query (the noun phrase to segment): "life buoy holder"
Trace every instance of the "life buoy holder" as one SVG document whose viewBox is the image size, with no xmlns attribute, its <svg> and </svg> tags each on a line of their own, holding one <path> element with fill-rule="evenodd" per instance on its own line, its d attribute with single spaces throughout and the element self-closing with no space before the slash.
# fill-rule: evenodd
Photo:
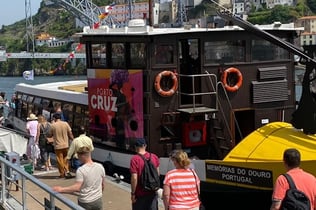
<svg viewBox="0 0 316 210">
<path fill-rule="evenodd" d="M 242 85 L 243 79 L 243 77 L 241 73 L 237 68 L 232 67 L 225 70 L 222 75 L 222 82 L 224 86 L 227 91 L 234 92 L 238 90 Z M 237 80 L 236 84 L 233 85 L 229 84 L 228 83 L 227 79 L 229 74 L 236 74 L 237 78 Z"/>
<path fill-rule="evenodd" d="M 172 96 L 177 91 L 178 85 L 178 81 L 177 77 L 175 73 L 171 71 L 166 70 L 161 72 L 155 77 L 155 82 L 154 84 L 156 92 L 161 96 L 166 97 Z M 171 78 L 173 82 L 172 87 L 168 90 L 163 90 L 161 87 L 161 81 L 162 77 L 169 77 Z"/>
</svg>

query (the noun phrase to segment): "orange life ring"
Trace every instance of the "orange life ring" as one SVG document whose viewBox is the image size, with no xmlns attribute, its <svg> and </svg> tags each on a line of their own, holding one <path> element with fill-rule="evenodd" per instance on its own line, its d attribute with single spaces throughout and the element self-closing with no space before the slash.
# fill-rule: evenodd
<svg viewBox="0 0 316 210">
<path fill-rule="evenodd" d="M 238 90 L 241 86 L 243 81 L 243 77 L 240 71 L 236 68 L 235 68 L 232 67 L 225 70 L 222 75 L 222 82 L 224 86 L 227 91 L 234 92 Z M 238 75 L 237 76 L 237 80 L 236 84 L 232 86 L 232 85 L 227 83 L 227 78 L 230 73 Z"/>
<path fill-rule="evenodd" d="M 161 72 L 155 77 L 155 84 L 154 82 L 155 89 L 160 96 L 167 97 L 171 96 L 177 91 L 178 85 L 178 81 L 177 77 L 175 73 L 171 71 L 166 70 Z M 162 77 L 171 77 L 173 83 L 172 87 L 168 90 L 163 90 L 161 87 L 161 81 Z"/>
</svg>

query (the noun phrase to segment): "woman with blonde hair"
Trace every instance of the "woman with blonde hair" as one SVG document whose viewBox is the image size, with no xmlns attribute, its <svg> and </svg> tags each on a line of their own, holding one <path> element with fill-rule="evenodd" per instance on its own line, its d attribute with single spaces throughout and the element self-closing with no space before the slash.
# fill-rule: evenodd
<svg viewBox="0 0 316 210">
<path fill-rule="evenodd" d="M 39 146 L 40 150 L 40 160 L 44 167 L 48 172 L 51 167 L 50 156 L 50 152 L 53 152 L 53 142 L 50 142 L 49 138 L 46 135 L 49 133 L 50 129 L 50 124 L 43 115 L 39 115 L 38 117 L 37 134 L 36 138 L 36 142 Z"/>
<path fill-rule="evenodd" d="M 170 159 L 174 162 L 175 169 L 169 171 L 165 176 L 163 188 L 163 198 L 165 209 L 168 210 L 184 209 L 187 210 L 198 210 L 200 205 L 199 195 L 199 191 L 200 181 L 195 171 L 189 167 L 191 163 L 190 159 L 188 157 L 187 153 L 182 150 L 177 150 L 172 153 Z"/>
</svg>

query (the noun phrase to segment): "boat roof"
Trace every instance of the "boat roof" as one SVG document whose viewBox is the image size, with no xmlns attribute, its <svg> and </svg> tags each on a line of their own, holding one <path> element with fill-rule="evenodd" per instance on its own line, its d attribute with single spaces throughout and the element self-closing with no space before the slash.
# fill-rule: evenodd
<svg viewBox="0 0 316 210">
<path fill-rule="evenodd" d="M 226 26 L 222 28 L 201 28 L 197 27 L 197 28 L 189 26 L 185 26 L 180 28 L 156 28 L 145 25 L 143 26 L 129 26 L 118 28 L 111 28 L 107 26 L 100 26 L 99 28 L 95 29 L 88 27 L 84 27 L 83 32 L 78 34 L 79 36 L 106 35 L 130 35 L 134 36 L 147 35 L 158 35 L 169 34 L 188 33 L 201 32 L 236 31 L 243 31 L 245 30 L 238 26 Z M 274 22 L 276 23 L 265 25 L 254 25 L 259 28 L 263 30 L 296 31 L 302 31 L 305 29 L 302 27 L 294 27 L 294 23 L 282 24 L 279 22 Z"/>
<path fill-rule="evenodd" d="M 265 161 L 283 161 L 283 153 L 285 149 L 291 148 L 295 148 L 299 150 L 301 154 L 301 160 L 315 160 L 316 146 L 316 135 L 310 135 L 304 134 L 302 130 L 294 128 L 290 123 L 280 122 L 274 122 L 266 125 L 256 130 L 249 135 L 236 145 L 224 159 L 224 161 L 253 162 L 252 161 L 260 162 Z"/>
<path fill-rule="evenodd" d="M 87 80 L 76 80 L 74 81 L 70 81 L 56 82 L 40 84 L 33 85 L 22 83 L 16 84 L 15 89 L 15 91 L 44 98 L 63 101 L 68 102 L 85 105 L 88 105 L 88 97 L 87 92 L 85 89 L 87 86 Z"/>
</svg>

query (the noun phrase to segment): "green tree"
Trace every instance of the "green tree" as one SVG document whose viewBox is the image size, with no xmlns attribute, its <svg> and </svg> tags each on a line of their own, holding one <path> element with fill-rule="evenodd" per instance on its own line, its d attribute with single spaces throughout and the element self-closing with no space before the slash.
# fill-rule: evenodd
<svg viewBox="0 0 316 210">
<path fill-rule="evenodd" d="M 268 22 L 271 23 L 278 21 L 282 23 L 286 23 L 294 21 L 292 16 L 290 16 L 290 10 L 289 6 L 276 5 L 271 11 L 271 14 L 269 18 Z"/>
</svg>

